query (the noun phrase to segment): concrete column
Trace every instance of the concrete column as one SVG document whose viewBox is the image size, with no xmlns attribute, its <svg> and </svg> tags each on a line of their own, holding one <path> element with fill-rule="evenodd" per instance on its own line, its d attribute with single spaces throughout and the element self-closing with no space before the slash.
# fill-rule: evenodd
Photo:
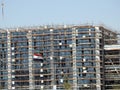
<svg viewBox="0 0 120 90">
<path fill-rule="evenodd" d="M 28 46 L 29 44 L 28 48 L 28 52 L 29 58 L 28 56 L 29 64 L 29 90 L 33 90 L 34 88 L 33 76 L 32 65 L 32 59 L 33 61 L 32 55 L 33 57 L 32 50 L 32 31 L 28 31 L 27 35 L 28 41 Z"/>
<path fill-rule="evenodd" d="M 56 90 L 57 86 L 56 88 L 55 79 L 55 72 L 54 68 L 55 70 L 54 64 L 54 60 L 53 55 L 54 57 L 54 53 L 53 49 L 54 51 L 53 43 L 53 39 L 54 41 L 53 36 L 53 29 L 50 29 L 50 31 L 51 37 L 50 35 L 51 44 L 50 42 L 51 47 L 50 51 L 51 53 L 50 58 L 51 64 L 50 62 L 51 66 L 51 82 L 52 80 L 51 85 L 53 90 Z"/>
<path fill-rule="evenodd" d="M 96 54 L 95 58 L 96 60 L 96 90 L 101 90 L 101 76 L 100 72 L 101 74 L 100 69 L 100 49 L 99 51 L 100 47 L 99 35 L 100 29 L 99 31 L 99 27 L 95 27 L 96 31 L 96 38 L 95 36 L 96 40 L 95 38 L 96 45 L 94 46 L 96 46 L 95 50 Z"/>
<path fill-rule="evenodd" d="M 72 28 L 72 52 L 73 66 L 73 90 L 77 90 L 77 74 L 76 61 L 76 29 L 74 28 Z"/>
<path fill-rule="evenodd" d="M 11 40 L 10 33 L 7 29 L 7 47 L 8 59 L 8 65 L 7 63 L 8 67 L 8 90 L 11 90 L 12 88 L 12 84 L 11 71 Z"/>
</svg>

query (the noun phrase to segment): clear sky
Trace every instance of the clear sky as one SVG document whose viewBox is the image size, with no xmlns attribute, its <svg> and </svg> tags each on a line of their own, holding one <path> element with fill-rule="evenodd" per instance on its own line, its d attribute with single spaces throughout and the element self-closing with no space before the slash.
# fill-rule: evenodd
<svg viewBox="0 0 120 90">
<path fill-rule="evenodd" d="M 4 2 L 4 19 L 2 19 L 2 13 L 1 15 L 2 10 L 0 8 L 0 27 L 9 27 L 26 26 L 33 26 L 51 24 L 85 24 L 89 23 L 95 25 L 103 24 L 109 27 L 118 31 L 120 31 L 120 0 L 3 0 Z"/>
</svg>

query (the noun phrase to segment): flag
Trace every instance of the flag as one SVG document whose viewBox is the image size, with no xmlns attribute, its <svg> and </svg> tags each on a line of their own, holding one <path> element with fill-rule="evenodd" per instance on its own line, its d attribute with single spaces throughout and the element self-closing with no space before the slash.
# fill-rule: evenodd
<svg viewBox="0 0 120 90">
<path fill-rule="evenodd" d="M 43 60 L 43 58 L 42 54 L 34 54 L 33 57 L 34 60 Z"/>
</svg>

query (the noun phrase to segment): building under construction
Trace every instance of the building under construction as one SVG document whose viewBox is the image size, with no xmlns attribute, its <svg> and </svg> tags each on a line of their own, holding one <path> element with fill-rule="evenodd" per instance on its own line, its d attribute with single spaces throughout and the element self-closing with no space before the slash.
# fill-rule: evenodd
<svg viewBox="0 0 120 90">
<path fill-rule="evenodd" d="M 86 25 L 88 26 L 63 25 L 59 25 L 53 26 L 47 25 L 49 26 L 42 26 L 25 28 L 5 29 L 0 29 L 0 88 L 3 90 L 14 90 L 12 89 L 19 90 L 63 90 L 67 89 L 76 90 L 118 90 L 120 87 L 120 52 L 119 37 L 118 33 L 116 33 L 101 26 L 92 26 Z"/>
</svg>

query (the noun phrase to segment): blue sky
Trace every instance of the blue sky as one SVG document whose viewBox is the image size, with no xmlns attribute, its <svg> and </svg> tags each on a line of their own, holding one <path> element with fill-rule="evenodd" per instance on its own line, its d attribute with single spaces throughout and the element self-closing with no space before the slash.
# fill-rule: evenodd
<svg viewBox="0 0 120 90">
<path fill-rule="evenodd" d="M 89 23 L 95 25 L 103 24 L 115 30 L 120 30 L 120 0 L 3 0 L 5 5 L 4 6 L 4 19 L 2 19 L 1 8 L 0 11 L 0 27 L 11 27 L 24 26 L 28 26 L 52 24 L 85 24 Z"/>
</svg>

